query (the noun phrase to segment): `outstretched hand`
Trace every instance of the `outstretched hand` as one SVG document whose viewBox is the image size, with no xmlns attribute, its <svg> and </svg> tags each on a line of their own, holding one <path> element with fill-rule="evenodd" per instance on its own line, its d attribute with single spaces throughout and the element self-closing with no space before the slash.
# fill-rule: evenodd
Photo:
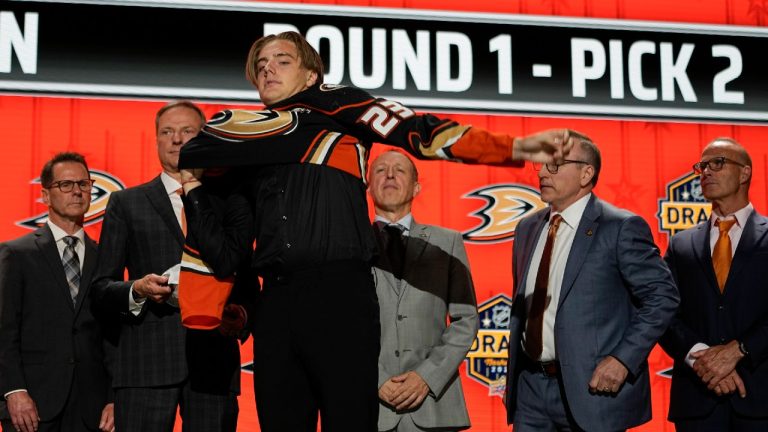
<svg viewBox="0 0 768 432">
<path fill-rule="evenodd" d="M 525 137 L 515 139 L 513 147 L 513 160 L 527 160 L 537 163 L 559 163 L 563 161 L 573 146 L 574 139 L 571 135 L 571 131 L 567 129 L 553 129 L 532 134 Z"/>
</svg>

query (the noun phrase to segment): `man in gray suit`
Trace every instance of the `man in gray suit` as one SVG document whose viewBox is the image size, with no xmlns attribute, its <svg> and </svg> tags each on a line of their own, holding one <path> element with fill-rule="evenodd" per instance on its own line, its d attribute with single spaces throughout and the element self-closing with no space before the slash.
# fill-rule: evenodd
<svg viewBox="0 0 768 432">
<path fill-rule="evenodd" d="M 409 157 L 397 151 L 387 151 L 373 161 L 369 174 L 369 190 L 376 212 L 374 227 L 382 252 L 374 271 L 381 318 L 381 346 L 378 377 L 380 405 L 378 431 L 454 431 L 466 429 L 470 424 L 457 369 L 474 341 L 478 328 L 478 316 L 472 280 L 462 239 L 458 232 L 434 226 L 420 224 L 413 220 L 411 209 L 412 200 L 420 191 L 417 169 Z M 446 317 L 450 317 L 450 325 L 446 325 Z"/>
<path fill-rule="evenodd" d="M 575 142 L 569 158 L 558 164 L 546 164 L 539 169 L 541 199 L 550 206 L 519 222 L 513 247 L 514 297 L 510 329 L 506 403 L 509 423 L 514 423 L 514 432 L 541 431 L 618 431 L 639 425 L 651 419 L 650 387 L 647 362 L 649 352 L 670 323 L 679 302 L 679 296 L 670 273 L 653 241 L 649 227 L 642 218 L 598 199 L 592 192 L 600 173 L 601 159 L 599 150 L 589 137 L 572 133 Z"/>
</svg>

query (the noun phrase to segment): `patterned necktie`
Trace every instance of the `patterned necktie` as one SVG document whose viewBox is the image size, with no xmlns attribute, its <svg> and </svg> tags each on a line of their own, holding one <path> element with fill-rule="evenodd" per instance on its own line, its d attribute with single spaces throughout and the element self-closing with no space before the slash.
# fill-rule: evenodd
<svg viewBox="0 0 768 432">
<path fill-rule="evenodd" d="M 552 216 L 544 248 L 536 277 L 533 297 L 530 310 L 528 314 L 526 331 L 525 350 L 529 357 L 534 360 L 538 360 L 541 355 L 543 347 L 542 339 L 543 325 L 543 318 L 547 303 L 549 278 L 551 257 L 555 239 L 559 226 L 562 220 L 561 215 L 557 214 Z"/>
<path fill-rule="evenodd" d="M 719 230 L 719 235 L 714 247 L 712 257 L 713 265 L 716 275 L 719 288 L 721 293 L 723 292 L 725 283 L 727 279 L 732 260 L 732 247 L 729 232 L 736 221 L 735 219 L 728 220 L 718 219 L 715 224 Z"/>
<path fill-rule="evenodd" d="M 62 257 L 62 261 L 69 287 L 70 294 L 74 304 L 75 303 L 79 288 L 81 274 L 80 267 L 80 261 L 75 248 L 79 238 L 72 236 L 66 236 L 62 238 L 66 245 Z"/>
<path fill-rule="evenodd" d="M 403 235 L 403 228 L 398 224 L 385 225 L 384 229 L 387 234 L 386 239 L 386 252 L 392 269 L 392 273 L 396 278 L 401 279 L 402 277 L 403 265 L 405 250 L 405 245 Z"/>
</svg>

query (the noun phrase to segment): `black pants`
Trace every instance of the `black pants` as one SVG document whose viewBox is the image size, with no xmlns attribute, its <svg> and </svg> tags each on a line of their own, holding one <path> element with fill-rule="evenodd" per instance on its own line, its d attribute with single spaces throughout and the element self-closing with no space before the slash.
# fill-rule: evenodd
<svg viewBox="0 0 768 432">
<path fill-rule="evenodd" d="M 327 263 L 321 268 L 266 278 L 254 322 L 254 382 L 258 417 L 262 431 L 316 432 L 318 410 L 323 432 L 375 432 L 378 418 L 378 358 L 380 343 L 379 309 L 370 267 L 357 263 Z"/>
</svg>

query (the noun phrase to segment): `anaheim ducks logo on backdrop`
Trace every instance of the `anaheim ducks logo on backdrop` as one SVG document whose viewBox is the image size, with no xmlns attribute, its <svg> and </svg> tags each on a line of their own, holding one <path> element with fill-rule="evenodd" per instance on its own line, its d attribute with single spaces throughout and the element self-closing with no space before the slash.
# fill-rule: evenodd
<svg viewBox="0 0 768 432">
<path fill-rule="evenodd" d="M 466 241 L 481 243 L 488 243 L 505 241 L 514 238 L 515 229 L 520 220 L 546 206 L 540 199 L 540 193 L 536 190 L 527 186 L 516 184 L 498 184 L 480 188 L 465 195 L 465 197 L 480 198 L 486 201 L 485 207 L 471 214 L 480 218 L 484 221 L 478 226 L 462 234 Z"/>
<path fill-rule="evenodd" d="M 88 211 L 84 217 L 84 225 L 89 225 L 100 222 L 103 218 L 110 195 L 114 192 L 125 189 L 125 185 L 116 177 L 106 172 L 92 169 L 90 171 L 91 178 L 95 180 L 94 186 L 91 191 L 91 203 Z M 16 225 L 32 229 L 36 229 L 48 221 L 48 211 L 34 217 L 16 222 Z M 39 184 L 41 179 L 37 178 L 32 181 L 33 184 Z"/>
<path fill-rule="evenodd" d="M 295 128 L 298 122 L 296 113 L 289 111 L 275 111 L 225 110 L 214 115 L 212 119 L 207 123 L 203 130 L 207 133 L 229 141 L 242 141 L 272 135 L 288 133 Z"/>
</svg>

